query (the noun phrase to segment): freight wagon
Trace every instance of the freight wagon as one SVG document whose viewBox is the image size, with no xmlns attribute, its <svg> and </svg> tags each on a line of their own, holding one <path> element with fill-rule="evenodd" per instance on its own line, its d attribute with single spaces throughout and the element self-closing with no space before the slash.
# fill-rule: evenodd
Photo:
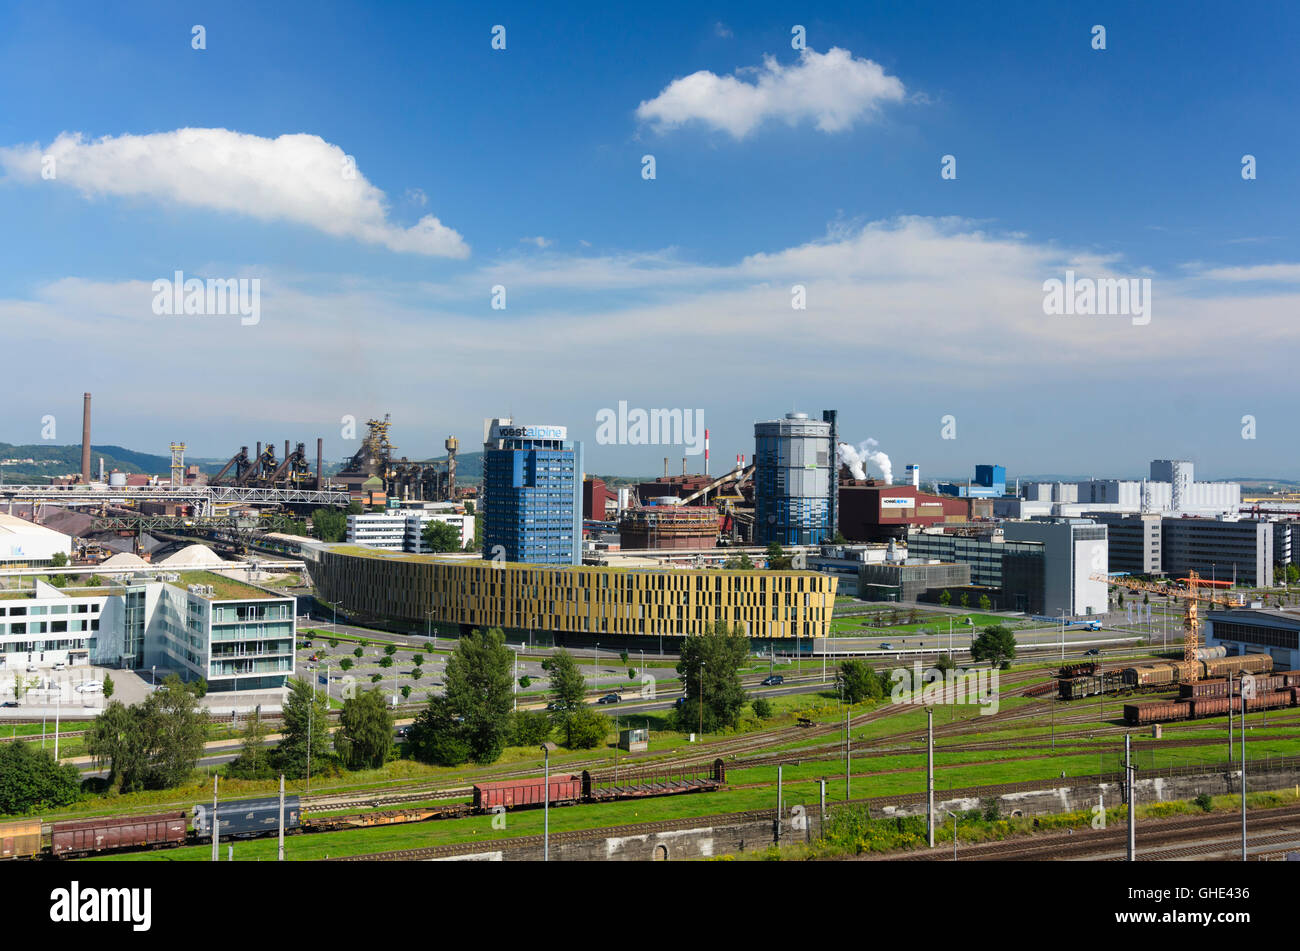
<svg viewBox="0 0 1300 951">
<path fill-rule="evenodd" d="M 1204 670 L 1204 676 L 1209 677 L 1226 676 L 1230 673 L 1248 672 L 1253 673 L 1265 673 L 1271 671 L 1273 666 L 1272 656 L 1266 654 L 1248 654 L 1231 657 L 1227 657 L 1210 660 L 1203 662 Z"/>
<path fill-rule="evenodd" d="M 541 778 L 502 781 L 473 785 L 473 806 L 476 811 L 484 811 L 498 807 L 511 808 L 542 805 L 546 797 L 543 790 L 548 781 Z M 582 801 L 582 782 L 580 777 L 575 775 L 562 775 L 549 777 L 550 805 L 567 805 Z"/>
<path fill-rule="evenodd" d="M 217 807 L 217 817 L 220 823 L 218 833 L 221 838 L 243 838 L 275 833 L 279 828 L 279 797 L 262 799 L 220 802 Z M 211 805 L 200 804 L 193 807 L 194 832 L 197 837 L 210 839 L 212 834 L 210 823 Z M 297 829 L 300 824 L 300 801 L 298 796 L 285 796 L 284 823 L 286 831 Z"/>
<path fill-rule="evenodd" d="M 1196 719 L 1227 715 L 1230 709 L 1234 714 L 1240 711 L 1241 697 L 1199 697 L 1188 700 L 1151 702 L 1124 705 L 1124 719 L 1130 725 L 1139 725 L 1185 719 Z M 1300 688 L 1288 688 L 1283 690 L 1273 691 L 1246 699 L 1247 713 L 1295 706 L 1300 695 Z"/>
<path fill-rule="evenodd" d="M 51 826 L 51 854 L 58 858 L 126 848 L 154 848 L 185 843 L 187 835 L 187 817 L 182 811 L 142 816 L 113 817 L 57 822 Z"/>
<path fill-rule="evenodd" d="M 40 852 L 42 845 L 41 841 L 42 825 L 39 820 L 23 820 L 0 823 L 0 859 L 14 859 L 34 856 Z"/>
<path fill-rule="evenodd" d="M 1187 719 L 1191 716 L 1191 701 L 1154 701 L 1144 703 L 1124 705 L 1124 720 L 1131 725 L 1138 725 Z"/>
</svg>

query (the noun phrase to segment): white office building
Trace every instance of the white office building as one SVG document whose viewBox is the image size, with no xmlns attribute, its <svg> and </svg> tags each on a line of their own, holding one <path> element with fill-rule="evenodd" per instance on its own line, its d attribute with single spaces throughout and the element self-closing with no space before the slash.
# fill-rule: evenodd
<svg viewBox="0 0 1300 951">
<path fill-rule="evenodd" d="M 431 551 L 423 540 L 424 527 L 430 522 L 437 521 L 453 525 L 459 532 L 462 550 L 471 544 L 475 534 L 473 517 L 444 508 L 431 506 L 427 508 L 404 508 L 394 512 L 353 514 L 348 516 L 347 542 L 385 550 L 427 553 Z"/>
</svg>

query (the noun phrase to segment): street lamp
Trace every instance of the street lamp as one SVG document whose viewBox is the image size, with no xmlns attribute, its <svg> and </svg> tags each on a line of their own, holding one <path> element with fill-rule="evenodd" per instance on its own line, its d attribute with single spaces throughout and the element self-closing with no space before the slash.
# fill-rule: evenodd
<svg viewBox="0 0 1300 951">
<path fill-rule="evenodd" d="M 549 801 L 550 797 L 549 774 L 549 753 L 557 749 L 557 745 L 549 741 L 542 744 L 541 749 L 544 753 L 544 861 L 549 861 Z"/>
<path fill-rule="evenodd" d="M 953 820 L 953 833 L 954 837 L 953 850 L 953 860 L 957 861 L 957 826 L 958 818 L 957 814 L 947 810 L 945 810 L 949 816 L 951 816 Z"/>
</svg>

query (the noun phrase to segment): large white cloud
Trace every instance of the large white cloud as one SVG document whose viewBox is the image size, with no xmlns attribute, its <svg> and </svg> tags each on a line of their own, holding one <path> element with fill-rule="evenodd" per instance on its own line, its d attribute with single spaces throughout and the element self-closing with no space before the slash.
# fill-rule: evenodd
<svg viewBox="0 0 1300 951">
<path fill-rule="evenodd" d="M 653 123 L 661 129 L 674 127 L 697 120 L 742 140 L 767 118 L 781 119 L 791 125 L 814 119 L 816 128 L 824 132 L 842 132 L 858 122 L 872 120 L 884 104 L 902 101 L 905 94 L 904 84 L 872 60 L 854 57 L 848 49 L 832 48 L 823 55 L 806 48 L 795 65 L 784 66 L 768 55 L 760 67 L 746 68 L 724 77 L 705 69 L 671 82 L 654 98 L 638 105 L 637 118 Z M 746 81 L 750 73 L 756 75 L 755 82 Z"/>
<path fill-rule="evenodd" d="M 0 149 L 0 168 L 9 179 L 41 183 L 43 169 L 53 168 L 49 184 L 67 184 L 89 197 L 103 195 L 135 196 L 241 214 L 262 220 L 284 220 L 306 225 L 328 234 L 385 246 L 395 251 L 458 258 L 468 257 L 469 249 L 461 235 L 429 214 L 407 229 L 389 221 L 385 193 L 366 180 L 343 150 L 315 135 L 291 134 L 272 139 L 221 129 L 186 128 L 170 132 L 102 138 L 88 142 L 81 133 L 59 135 L 47 148 L 36 144 Z"/>
</svg>

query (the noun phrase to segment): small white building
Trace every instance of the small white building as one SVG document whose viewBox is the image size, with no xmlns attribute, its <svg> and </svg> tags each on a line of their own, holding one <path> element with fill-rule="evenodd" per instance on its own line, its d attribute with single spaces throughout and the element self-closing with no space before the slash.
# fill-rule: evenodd
<svg viewBox="0 0 1300 951">
<path fill-rule="evenodd" d="M 70 557 L 72 549 L 72 537 L 15 516 L 0 513 L 0 566 L 28 567 L 50 565 L 57 552 Z"/>
</svg>

